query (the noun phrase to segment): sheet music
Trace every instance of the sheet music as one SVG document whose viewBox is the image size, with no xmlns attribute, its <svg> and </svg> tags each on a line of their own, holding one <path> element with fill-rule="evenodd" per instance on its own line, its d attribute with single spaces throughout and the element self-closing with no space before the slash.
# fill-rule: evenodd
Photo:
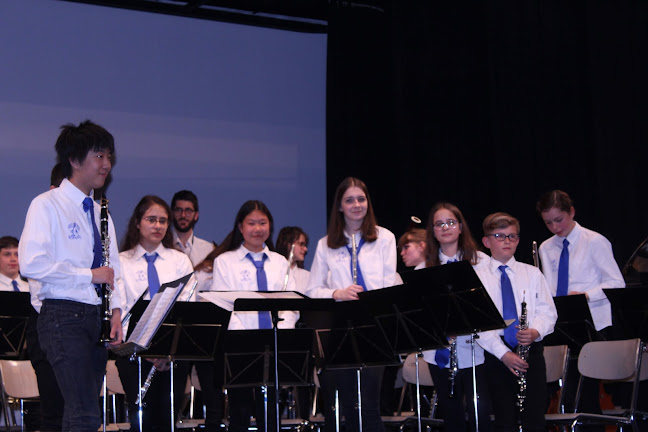
<svg viewBox="0 0 648 432">
<path fill-rule="evenodd" d="M 140 346 L 149 347 L 152 339 L 155 333 L 159 328 L 185 286 L 193 288 L 198 283 L 192 273 L 191 278 L 186 277 L 168 284 L 163 285 L 164 289 L 160 289 L 159 293 L 156 293 L 140 319 L 127 342 L 132 342 Z M 186 286 L 183 282 L 184 278 L 188 278 Z M 177 286 L 172 285 L 177 282 Z"/>
<path fill-rule="evenodd" d="M 273 291 L 269 292 L 249 291 L 199 291 L 198 296 L 220 307 L 221 308 L 231 312 L 234 310 L 234 302 L 238 299 L 305 299 L 302 294 L 292 291 Z"/>
</svg>

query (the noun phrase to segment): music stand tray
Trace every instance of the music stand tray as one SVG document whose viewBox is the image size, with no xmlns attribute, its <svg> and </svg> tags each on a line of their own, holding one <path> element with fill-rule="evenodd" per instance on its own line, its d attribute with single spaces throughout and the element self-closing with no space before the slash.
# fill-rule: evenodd
<svg viewBox="0 0 648 432">
<path fill-rule="evenodd" d="M 4 291 L 0 293 L 0 357 L 5 358 L 18 358 L 21 356 L 25 343 L 27 323 L 29 317 L 36 313 L 31 304 L 30 298 L 30 294 L 25 292 Z"/>
<path fill-rule="evenodd" d="M 554 332 L 546 336 L 543 340 L 543 344 L 547 346 L 560 345 L 568 345 L 570 349 L 570 354 L 577 355 L 584 344 L 602 339 L 595 329 L 587 301 L 586 297 L 583 293 L 582 295 L 572 295 L 553 297 L 554 303 L 558 313 L 558 317 L 554 328 Z"/>
</svg>

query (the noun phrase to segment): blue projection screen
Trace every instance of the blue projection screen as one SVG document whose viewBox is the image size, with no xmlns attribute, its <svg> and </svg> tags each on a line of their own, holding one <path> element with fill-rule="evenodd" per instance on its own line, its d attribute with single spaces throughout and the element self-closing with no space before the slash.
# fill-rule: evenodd
<svg viewBox="0 0 648 432">
<path fill-rule="evenodd" d="M 132 210 L 143 194 L 156 194 L 169 202 L 174 192 L 188 188 L 198 195 L 201 212 L 195 235 L 219 243 L 232 228 L 237 209 L 248 199 L 260 199 L 268 205 L 275 219 L 275 236 L 282 225 L 301 225 L 311 236 L 311 245 L 326 232 L 325 157 L 325 101 L 326 35 L 289 32 L 50 0 L 3 0 L 0 4 L 0 50 L 3 65 L 0 71 L 0 235 L 20 236 L 30 200 L 48 188 L 50 171 L 55 161 L 54 144 L 62 124 L 90 119 L 108 129 L 115 136 L 117 161 L 107 196 L 120 241 Z"/>
</svg>

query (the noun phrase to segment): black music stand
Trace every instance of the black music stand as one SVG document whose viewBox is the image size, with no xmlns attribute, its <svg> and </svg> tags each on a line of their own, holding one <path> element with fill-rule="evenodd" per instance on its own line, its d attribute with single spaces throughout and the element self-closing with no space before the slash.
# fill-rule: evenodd
<svg viewBox="0 0 648 432">
<path fill-rule="evenodd" d="M 312 311 L 327 310 L 331 308 L 334 303 L 333 299 L 311 299 L 298 292 L 290 291 L 265 291 L 261 292 L 242 292 L 238 294 L 245 296 L 245 298 L 237 298 L 234 302 L 234 311 L 270 311 L 273 325 L 274 367 L 275 403 L 276 407 L 275 420 L 277 432 L 280 431 L 279 392 L 279 357 L 278 334 L 279 312 L 296 310 L 301 311 Z M 267 432 L 268 423 L 267 408 L 267 398 L 264 406 L 265 414 L 265 427 Z M 308 346 L 312 346 L 312 338 Z M 267 391 L 267 385 L 264 385 L 265 391 Z"/>
<path fill-rule="evenodd" d="M 587 301 L 586 295 L 583 294 L 579 295 L 571 295 L 556 297 L 553 298 L 558 314 L 558 317 L 554 328 L 554 332 L 546 336 L 543 340 L 543 344 L 547 346 L 562 345 L 568 345 L 572 356 L 577 357 L 583 345 L 589 342 L 594 341 L 601 340 L 601 336 L 595 329 Z"/>
<path fill-rule="evenodd" d="M 318 348 L 319 362 L 329 370 L 346 369 L 356 369 L 358 393 L 358 411 L 360 428 L 362 432 L 362 403 L 360 375 L 363 368 L 375 366 L 399 365 L 400 361 L 380 327 L 376 323 L 363 302 L 359 301 L 335 302 L 329 311 L 306 314 L 303 318 L 307 325 L 316 329 Z M 336 409 L 336 427 L 339 431 L 340 418 L 338 409 Z M 338 406 L 336 391 L 336 407 Z"/>
<path fill-rule="evenodd" d="M 648 289 L 645 287 L 631 287 L 633 288 L 613 289 L 603 289 L 604 292 L 611 304 L 613 320 L 613 324 L 619 338 L 628 339 L 639 338 L 643 341 L 648 341 Z"/>
<path fill-rule="evenodd" d="M 423 350 L 447 347 L 449 336 L 470 335 L 473 354 L 473 399 L 478 430 L 478 421 L 474 350 L 474 344 L 479 332 L 503 328 L 507 326 L 468 260 L 404 273 L 402 277 L 407 284 L 359 294 L 360 300 L 369 302 L 369 308 L 397 352 L 402 353 L 418 352 L 416 365 L 418 369 L 418 356 Z M 420 406 L 418 412 L 419 430 L 421 429 Z"/>
<path fill-rule="evenodd" d="M 23 354 L 25 343 L 27 324 L 28 318 L 35 313 L 30 301 L 30 294 L 26 292 L 1 291 L 0 294 L 0 358 L 15 359 L 20 358 Z"/>
<path fill-rule="evenodd" d="M 154 336 L 148 349 L 138 353 L 139 359 L 146 358 L 165 358 L 170 361 L 171 401 L 171 431 L 175 431 L 174 382 L 174 364 L 176 360 L 208 361 L 213 360 L 223 331 L 229 323 L 230 313 L 211 303 L 205 302 L 177 302 L 173 306 Z M 134 312 L 131 321 L 140 319 Z"/>
</svg>

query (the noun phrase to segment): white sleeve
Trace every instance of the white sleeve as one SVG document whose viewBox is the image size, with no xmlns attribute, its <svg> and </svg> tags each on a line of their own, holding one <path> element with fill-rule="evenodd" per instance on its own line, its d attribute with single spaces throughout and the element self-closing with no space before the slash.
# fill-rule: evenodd
<svg viewBox="0 0 648 432">
<path fill-rule="evenodd" d="M 318 243 L 315 255 L 311 268 L 306 291 L 306 296 L 313 298 L 332 298 L 334 290 L 328 286 L 329 273 L 329 267 L 326 259 L 326 255 L 328 248 L 326 245 L 326 238 L 324 238 L 318 242 Z"/>
</svg>

